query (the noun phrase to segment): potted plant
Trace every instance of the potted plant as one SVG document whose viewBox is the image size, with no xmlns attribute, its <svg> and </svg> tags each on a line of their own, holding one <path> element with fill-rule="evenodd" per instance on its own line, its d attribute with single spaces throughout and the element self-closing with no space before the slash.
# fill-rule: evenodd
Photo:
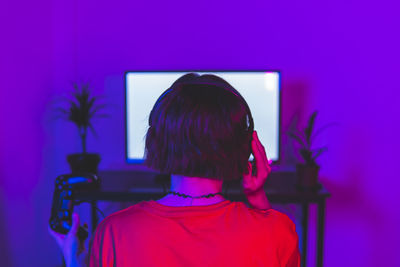
<svg viewBox="0 0 400 267">
<path fill-rule="evenodd" d="M 81 143 L 81 153 L 75 153 L 67 156 L 67 160 L 70 166 L 72 173 L 80 173 L 84 172 L 97 174 L 99 162 L 100 162 L 100 155 L 96 153 L 87 153 L 87 138 L 89 129 L 95 134 L 94 128 L 92 124 L 93 118 L 103 116 L 98 112 L 103 109 L 104 105 L 98 103 L 98 97 L 93 96 L 91 91 L 89 89 L 89 84 L 87 83 L 80 85 L 74 82 L 73 86 L 74 90 L 71 95 L 71 99 L 67 99 L 68 103 L 67 107 L 57 109 L 61 116 L 63 118 L 75 124 L 77 128 Z"/>
<path fill-rule="evenodd" d="M 318 175 L 320 167 L 316 161 L 319 156 L 326 151 L 327 151 L 327 147 L 313 148 L 313 142 L 318 134 L 319 134 L 328 127 L 332 125 L 330 124 L 323 127 L 318 130 L 315 130 L 315 120 L 317 116 L 318 112 L 314 111 L 310 116 L 307 123 L 305 128 L 301 130 L 296 130 L 288 133 L 288 135 L 296 141 L 299 145 L 298 152 L 302 161 L 302 162 L 296 165 L 297 179 L 298 177 L 297 185 L 300 189 L 307 190 L 315 190 L 320 188 L 320 184 L 318 182 Z"/>
</svg>

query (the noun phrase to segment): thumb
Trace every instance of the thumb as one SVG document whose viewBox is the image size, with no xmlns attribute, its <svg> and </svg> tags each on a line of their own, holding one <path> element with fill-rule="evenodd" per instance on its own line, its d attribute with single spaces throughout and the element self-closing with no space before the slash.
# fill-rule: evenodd
<svg viewBox="0 0 400 267">
<path fill-rule="evenodd" d="M 252 165 L 250 161 L 247 162 L 248 173 L 246 174 L 244 174 L 244 178 L 249 177 L 247 176 L 252 176 L 252 168 L 253 170 Z"/>
<path fill-rule="evenodd" d="M 51 226 L 48 226 L 48 230 L 50 234 L 56 241 L 58 245 L 62 248 L 62 245 L 65 237 L 64 235 L 54 231 L 54 230 L 49 227 Z"/>
<path fill-rule="evenodd" d="M 77 213 L 73 213 L 72 218 L 72 225 L 70 231 L 69 230 L 68 235 L 73 235 L 74 237 L 77 233 L 79 228 L 80 223 L 80 219 L 78 214 Z"/>
</svg>

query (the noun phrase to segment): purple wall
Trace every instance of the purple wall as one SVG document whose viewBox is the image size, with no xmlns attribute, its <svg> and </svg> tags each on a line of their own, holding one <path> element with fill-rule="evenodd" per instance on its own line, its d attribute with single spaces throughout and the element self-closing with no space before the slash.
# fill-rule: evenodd
<svg viewBox="0 0 400 267">
<path fill-rule="evenodd" d="M 398 189 L 399 185 L 395 159 L 400 143 L 396 135 L 399 129 L 398 122 L 399 84 L 397 79 L 400 62 L 398 29 L 400 25 L 397 13 L 400 5 L 387 1 L 371 4 L 361 1 L 308 2 L 290 1 L 248 1 L 243 4 L 230 1 L 205 1 L 193 3 L 186 1 L 164 2 L 120 1 L 110 4 L 93 1 L 71 1 L 67 3 L 48 0 L 39 3 L 7 3 L 0 11 L 1 32 L 2 38 L 0 54 L 0 242 L 0 257 L 5 266 L 53 266 L 61 261 L 55 242 L 46 234 L 54 177 L 69 170 L 64 158 L 67 154 L 78 151 L 79 146 L 73 126 L 53 119 L 52 111 L 60 95 L 65 94 L 73 81 L 91 81 L 98 93 L 105 94 L 110 107 L 110 118 L 98 122 L 99 139 L 89 139 L 89 150 L 102 153 L 101 169 L 124 169 L 123 96 L 123 71 L 138 69 L 281 69 L 283 77 L 283 129 L 287 128 L 293 114 L 297 111 L 303 119 L 314 109 L 320 110 L 319 122 L 337 122 L 341 125 L 328 131 L 317 142 L 329 145 L 330 151 L 321 158 L 321 179 L 332 194 L 327 204 L 325 254 L 325 266 L 400 266 L 400 258 L 396 256 L 400 241 L 400 218 Z"/>
</svg>

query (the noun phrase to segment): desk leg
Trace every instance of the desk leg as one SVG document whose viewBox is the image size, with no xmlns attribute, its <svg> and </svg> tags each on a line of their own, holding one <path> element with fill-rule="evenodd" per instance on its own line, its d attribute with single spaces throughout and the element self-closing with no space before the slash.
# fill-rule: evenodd
<svg viewBox="0 0 400 267">
<path fill-rule="evenodd" d="M 98 223 L 97 208 L 97 201 L 92 201 L 91 204 L 91 215 L 92 219 L 91 217 L 92 225 L 92 233 L 94 233 Z"/>
<path fill-rule="evenodd" d="M 325 217 L 324 219 L 325 213 L 325 199 L 318 201 L 318 232 L 317 237 L 318 235 L 317 244 L 317 267 L 322 267 L 323 265 L 323 247 L 324 241 L 324 223 Z"/>
<path fill-rule="evenodd" d="M 308 229 L 308 217 L 309 217 L 308 213 L 309 207 L 309 203 L 303 203 L 302 206 L 302 212 L 303 210 L 302 219 L 302 249 L 303 251 L 301 259 L 301 266 L 304 267 L 306 266 L 307 245 Z"/>
</svg>

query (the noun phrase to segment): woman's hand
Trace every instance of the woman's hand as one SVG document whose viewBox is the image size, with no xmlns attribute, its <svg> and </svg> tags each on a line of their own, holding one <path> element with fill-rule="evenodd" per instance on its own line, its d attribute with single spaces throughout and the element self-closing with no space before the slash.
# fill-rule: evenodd
<svg viewBox="0 0 400 267">
<path fill-rule="evenodd" d="M 243 184 L 242 182 L 244 192 L 251 206 L 258 209 L 267 209 L 272 208 L 266 196 L 264 189 L 264 185 L 271 171 L 264 147 L 261 143 L 256 132 L 254 130 L 251 145 L 253 153 L 256 163 L 256 170 L 257 170 L 255 175 L 252 174 L 253 170 L 252 164 L 248 161 L 248 168 L 249 172 L 243 176 Z"/>
<path fill-rule="evenodd" d="M 84 266 L 79 262 L 82 262 L 82 257 L 84 257 L 85 248 L 84 241 L 79 240 L 77 234 L 80 224 L 80 220 L 78 214 L 74 213 L 72 216 L 72 225 L 70 231 L 66 235 L 53 231 L 49 226 L 49 232 L 53 237 L 56 241 L 62 251 L 65 261 L 67 267 L 77 267 Z"/>
</svg>

